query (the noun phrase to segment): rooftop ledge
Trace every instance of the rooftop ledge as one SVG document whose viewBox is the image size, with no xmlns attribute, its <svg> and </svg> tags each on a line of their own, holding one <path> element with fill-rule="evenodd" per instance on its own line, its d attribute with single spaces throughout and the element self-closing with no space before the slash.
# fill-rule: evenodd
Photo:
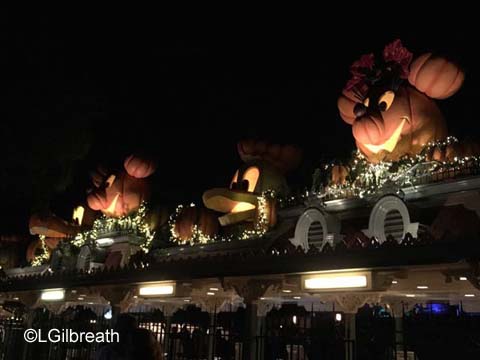
<svg viewBox="0 0 480 360">
<path fill-rule="evenodd" d="M 438 197 L 443 198 L 451 194 L 456 193 L 476 190 L 480 189 L 480 176 L 473 176 L 468 178 L 458 179 L 453 179 L 448 181 L 410 186 L 399 188 L 400 192 L 399 196 L 403 198 L 406 202 L 419 200 L 429 198 Z M 329 200 L 322 202 L 323 207 L 328 211 L 332 211 L 333 212 L 347 210 L 362 207 L 380 197 L 389 193 L 386 191 L 379 191 L 378 193 L 361 198 L 357 197 Z"/>
</svg>

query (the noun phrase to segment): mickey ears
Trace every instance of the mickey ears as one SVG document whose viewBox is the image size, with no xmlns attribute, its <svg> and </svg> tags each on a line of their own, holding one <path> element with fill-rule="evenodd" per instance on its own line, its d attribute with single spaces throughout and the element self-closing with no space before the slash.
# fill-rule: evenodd
<svg viewBox="0 0 480 360">
<path fill-rule="evenodd" d="M 237 147 L 238 152 L 241 158 L 245 163 L 254 160 L 263 160 L 269 163 L 283 173 L 285 173 L 297 167 L 300 163 L 302 159 L 302 150 L 293 145 L 285 145 L 269 144 L 263 141 L 245 140 L 238 142 Z"/>
<path fill-rule="evenodd" d="M 133 177 L 138 178 L 145 178 L 149 176 L 154 173 L 156 169 L 156 165 L 154 161 L 134 155 L 130 155 L 125 159 L 124 163 L 124 167 L 128 174 Z"/>
<path fill-rule="evenodd" d="M 432 98 L 437 99 L 444 99 L 450 97 L 459 90 L 463 83 L 464 79 L 464 73 L 460 67 L 453 63 L 442 57 L 434 56 L 430 53 L 426 53 L 414 60 L 410 67 L 410 73 L 408 79 L 411 85 L 415 87 L 420 91 Z"/>
</svg>

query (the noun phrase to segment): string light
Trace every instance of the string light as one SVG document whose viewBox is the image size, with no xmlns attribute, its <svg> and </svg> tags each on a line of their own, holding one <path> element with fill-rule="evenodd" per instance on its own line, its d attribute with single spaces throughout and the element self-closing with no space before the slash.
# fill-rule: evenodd
<svg viewBox="0 0 480 360">
<path fill-rule="evenodd" d="M 187 239 L 182 239 L 176 231 L 175 226 L 178 217 L 182 212 L 185 206 L 181 205 L 177 206 L 175 213 L 170 217 L 169 224 L 172 241 L 179 245 L 189 245 L 204 244 L 216 242 L 229 242 L 233 240 L 244 240 L 263 237 L 268 230 L 270 223 L 270 204 L 275 200 L 275 192 L 272 190 L 267 190 L 257 197 L 257 217 L 253 229 L 246 229 L 236 236 L 232 235 L 225 236 L 217 235 L 211 236 L 203 233 L 196 224 L 192 226 L 192 235 Z M 190 204 L 190 207 L 194 207 L 196 204 Z"/>
<path fill-rule="evenodd" d="M 476 156 L 455 157 L 448 160 L 438 160 L 432 159 L 436 150 L 441 151 L 440 157 L 445 159 L 445 151 L 447 147 L 459 143 L 455 137 L 449 137 L 444 140 L 431 142 L 425 145 L 420 153 L 414 156 L 406 156 L 397 161 L 385 161 L 377 163 L 370 163 L 361 152 L 357 151 L 349 165 L 349 173 L 344 184 L 330 184 L 324 187 L 320 185 L 318 189 L 314 189 L 312 193 L 307 191 L 295 197 L 290 197 L 279 199 L 280 206 L 284 207 L 303 203 L 313 196 L 324 201 L 356 197 L 361 198 L 376 194 L 385 189 L 398 192 L 404 187 L 413 186 L 425 178 L 424 182 L 435 181 L 435 176 L 440 177 L 472 167 L 480 168 L 480 157 Z M 324 174 L 329 174 L 336 163 L 323 166 Z"/>
<path fill-rule="evenodd" d="M 39 240 L 41 243 L 40 250 L 41 248 L 41 253 L 35 256 L 33 260 L 31 262 L 31 267 L 40 266 L 46 263 L 50 258 L 50 254 L 47 248 L 45 241 L 45 235 L 39 235 Z"/>
<path fill-rule="evenodd" d="M 331 184 L 324 186 L 320 183 L 313 189 L 294 196 L 278 197 L 270 190 L 263 192 L 257 199 L 257 207 L 256 218 L 251 229 L 245 229 L 235 235 L 207 235 L 196 224 L 192 225 L 191 237 L 183 240 L 175 230 L 175 224 L 185 206 L 179 205 L 169 219 L 169 228 L 172 241 L 178 245 L 189 245 L 206 244 L 216 242 L 229 242 L 235 240 L 244 240 L 263 237 L 269 229 L 271 219 L 270 215 L 271 211 L 270 207 L 274 200 L 282 208 L 302 204 L 313 197 L 325 201 L 337 199 L 356 197 L 363 198 L 380 192 L 385 189 L 400 192 L 402 187 L 413 186 L 423 178 L 429 181 L 436 181 L 431 177 L 449 175 L 451 171 L 459 171 L 473 167 L 480 168 L 480 157 L 476 156 L 454 157 L 444 161 L 446 147 L 459 143 L 455 137 L 448 137 L 442 141 L 436 141 L 426 144 L 421 152 L 414 156 L 406 156 L 397 161 L 384 161 L 373 164 L 358 150 L 349 165 L 348 174 L 343 184 Z M 88 244 L 95 244 L 95 240 L 104 234 L 123 232 L 137 234 L 144 238 L 144 242 L 140 246 L 144 252 L 148 253 L 155 234 L 145 220 L 147 209 L 146 203 L 142 203 L 137 211 L 130 215 L 117 218 L 109 217 L 104 215 L 95 221 L 91 229 L 77 234 L 71 244 L 78 247 Z M 50 254 L 46 246 L 44 236 L 40 236 L 42 252 L 33 259 L 32 266 L 38 266 L 48 262 Z M 323 167 L 323 174 L 329 174 L 336 164 L 331 163 Z M 442 159 L 432 160 L 435 155 L 436 151 L 441 151 L 440 155 Z"/>
<path fill-rule="evenodd" d="M 116 218 L 103 215 L 98 219 L 95 220 L 91 230 L 78 233 L 72 243 L 75 247 L 81 247 L 87 243 L 91 243 L 98 239 L 100 235 L 115 232 L 124 232 L 137 234 L 144 238 L 144 242 L 139 247 L 146 253 L 148 253 L 155 234 L 151 229 L 145 218 L 146 218 L 147 206 L 145 202 L 142 202 L 137 211 L 133 214 Z"/>
</svg>

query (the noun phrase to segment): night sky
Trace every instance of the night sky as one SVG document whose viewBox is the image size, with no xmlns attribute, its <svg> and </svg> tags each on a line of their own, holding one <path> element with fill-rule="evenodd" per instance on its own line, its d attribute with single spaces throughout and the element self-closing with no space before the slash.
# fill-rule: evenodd
<svg viewBox="0 0 480 360">
<path fill-rule="evenodd" d="M 105 18 L 99 15 L 88 19 L 64 19 L 60 22 L 40 16 L 23 24 L 9 20 L 1 35 L 0 51 L 2 102 L 0 143 L 3 163 L 1 170 L 2 213 L 0 233 L 28 232 L 28 215 L 33 211 L 47 208 L 66 217 L 76 202 L 84 200 L 86 189 L 89 185 L 88 171 L 100 162 L 117 167 L 130 152 L 142 150 L 158 160 L 158 169 L 153 179 L 156 199 L 173 207 L 178 203 L 200 202 L 201 193 L 210 187 L 226 185 L 240 162 L 235 145 L 239 139 L 251 137 L 282 143 L 294 143 L 304 149 L 304 164 L 290 177 L 295 187 L 309 186 L 314 166 L 330 158 L 347 158 L 354 147 L 351 128 L 339 118 L 335 100 L 349 77 L 348 66 L 362 54 L 382 50 L 386 44 L 399 37 L 416 56 L 424 51 L 434 51 L 449 56 L 466 69 L 467 78 L 463 89 L 453 97 L 439 103 L 447 118 L 450 133 L 461 138 L 478 138 L 478 82 L 479 78 L 477 50 L 467 38 L 469 32 L 428 30 L 402 31 L 351 29 L 341 32 L 315 25 L 281 31 L 274 27 L 253 31 L 229 31 L 221 27 L 207 34 L 196 27 L 189 28 L 183 24 L 164 26 L 153 21 L 127 21 L 123 18 Z"/>
</svg>

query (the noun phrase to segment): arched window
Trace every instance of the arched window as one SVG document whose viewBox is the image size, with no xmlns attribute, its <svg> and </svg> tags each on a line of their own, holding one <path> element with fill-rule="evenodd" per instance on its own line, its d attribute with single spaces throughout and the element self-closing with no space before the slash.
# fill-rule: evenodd
<svg viewBox="0 0 480 360">
<path fill-rule="evenodd" d="M 312 245 L 321 250 L 327 242 L 333 241 L 333 233 L 338 233 L 340 228 L 339 222 L 334 217 L 327 214 L 317 208 L 309 208 L 298 219 L 295 230 L 294 238 L 290 239 L 291 243 L 297 246 L 301 246 L 306 252 Z"/>
<path fill-rule="evenodd" d="M 403 200 L 396 196 L 392 195 L 389 195 L 382 198 L 376 203 L 371 212 L 369 220 L 369 228 L 365 233 L 369 236 L 373 236 L 381 243 L 387 240 L 387 236 L 391 235 L 399 242 L 402 240 L 407 232 L 411 233 L 416 238 L 420 224 L 410 222 L 410 215 L 407 207 Z"/>
</svg>

